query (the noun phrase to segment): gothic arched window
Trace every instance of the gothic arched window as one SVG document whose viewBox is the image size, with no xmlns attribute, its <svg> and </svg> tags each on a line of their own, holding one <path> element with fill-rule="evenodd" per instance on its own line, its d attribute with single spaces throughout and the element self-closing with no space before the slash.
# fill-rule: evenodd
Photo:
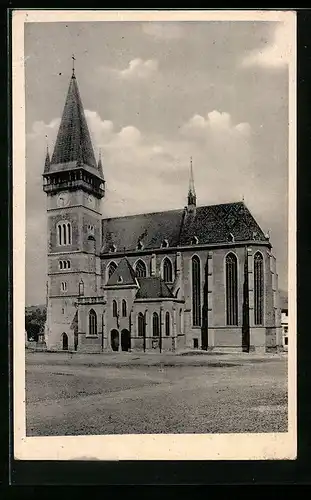
<svg viewBox="0 0 311 500">
<path fill-rule="evenodd" d="M 137 277 L 146 277 L 147 275 L 147 268 L 145 263 L 141 259 L 137 261 L 135 268 L 135 270 Z"/>
<path fill-rule="evenodd" d="M 58 245 L 62 246 L 66 245 L 71 244 L 72 239 L 71 228 L 71 223 L 69 222 L 62 221 L 57 224 L 57 233 Z"/>
<path fill-rule="evenodd" d="M 117 268 L 117 264 L 113 261 L 109 263 L 108 268 L 108 279 L 110 278 L 116 269 Z"/>
<path fill-rule="evenodd" d="M 201 271 L 200 260 L 198 256 L 194 256 L 192 259 L 192 322 L 193 326 L 201 326 Z"/>
<path fill-rule="evenodd" d="M 165 317 L 165 332 L 166 336 L 169 336 L 170 334 L 170 316 L 169 312 L 166 312 Z"/>
<path fill-rule="evenodd" d="M 96 313 L 92 308 L 89 313 L 89 335 L 97 335 L 97 317 Z"/>
<path fill-rule="evenodd" d="M 166 257 L 163 262 L 163 278 L 165 282 L 170 283 L 173 281 L 173 269 L 172 264 L 170 259 Z"/>
<path fill-rule="evenodd" d="M 254 256 L 254 319 L 255 325 L 261 325 L 263 322 L 263 305 L 264 287 L 263 264 L 263 257 L 261 253 L 257 252 Z"/>
<path fill-rule="evenodd" d="M 237 259 L 235 254 L 229 253 L 226 258 L 226 321 L 227 325 L 238 325 L 238 295 L 237 272 Z"/>
<path fill-rule="evenodd" d="M 118 315 L 118 308 L 116 300 L 113 300 L 112 305 L 112 307 L 113 317 L 117 317 Z"/>
<path fill-rule="evenodd" d="M 157 337 L 159 336 L 160 328 L 159 321 L 159 317 L 158 313 L 154 312 L 153 315 L 153 336 Z"/>
<path fill-rule="evenodd" d="M 145 318 L 143 313 L 141 311 L 138 315 L 138 336 L 142 337 L 145 336 Z"/>
<path fill-rule="evenodd" d="M 126 300 L 123 299 L 122 302 L 122 316 L 125 317 L 127 316 L 127 305 Z"/>
</svg>

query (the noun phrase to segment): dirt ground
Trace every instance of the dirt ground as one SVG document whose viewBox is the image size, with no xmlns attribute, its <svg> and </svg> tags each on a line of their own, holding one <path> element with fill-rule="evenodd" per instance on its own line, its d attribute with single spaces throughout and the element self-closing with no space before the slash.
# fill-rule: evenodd
<svg viewBox="0 0 311 500">
<path fill-rule="evenodd" d="M 261 356 L 249 354 L 211 355 L 137 355 L 129 353 L 91 355 L 60 353 L 45 353 L 33 352 L 26 355 L 26 414 L 27 436 L 47 436 L 155 433 L 221 433 L 254 432 L 285 432 L 287 428 L 287 356 L 278 354 Z"/>
</svg>

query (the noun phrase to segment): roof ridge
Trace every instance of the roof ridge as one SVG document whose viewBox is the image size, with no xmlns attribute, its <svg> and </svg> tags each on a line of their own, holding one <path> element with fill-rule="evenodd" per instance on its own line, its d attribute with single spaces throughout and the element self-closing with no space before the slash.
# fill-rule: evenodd
<svg viewBox="0 0 311 500">
<path fill-rule="evenodd" d="M 166 213 L 180 212 L 184 212 L 186 208 L 182 207 L 184 208 L 179 208 L 160 211 L 152 212 L 143 212 L 132 214 L 127 215 L 103 218 L 102 220 L 108 221 L 111 220 L 122 219 L 140 216 L 143 215 L 154 215 Z M 196 207 L 196 211 L 197 210 L 208 207 L 219 207 L 229 205 L 243 205 L 247 208 L 244 202 L 242 201 L 238 201 L 236 202 L 231 202 L 218 204 L 206 205 L 200 205 Z"/>
</svg>

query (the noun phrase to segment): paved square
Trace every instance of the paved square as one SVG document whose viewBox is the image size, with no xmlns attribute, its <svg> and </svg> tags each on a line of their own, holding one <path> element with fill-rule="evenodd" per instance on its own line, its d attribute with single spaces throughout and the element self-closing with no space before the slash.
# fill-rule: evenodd
<svg viewBox="0 0 311 500">
<path fill-rule="evenodd" d="M 158 433 L 223 433 L 246 432 L 287 432 L 287 357 L 283 355 L 268 355 L 262 356 L 247 354 L 216 355 L 210 354 L 185 356 L 177 355 L 137 355 L 128 353 L 118 354 L 87 355 L 63 353 L 34 353 L 28 352 L 26 356 L 26 410 L 27 436 Z"/>
</svg>

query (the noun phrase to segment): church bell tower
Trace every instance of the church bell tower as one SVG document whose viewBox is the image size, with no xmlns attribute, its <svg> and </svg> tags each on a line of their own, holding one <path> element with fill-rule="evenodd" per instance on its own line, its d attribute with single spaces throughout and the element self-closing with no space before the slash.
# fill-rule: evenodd
<svg viewBox="0 0 311 500">
<path fill-rule="evenodd" d="M 105 182 L 103 174 L 101 157 L 96 161 L 73 66 L 69 87 L 53 153 L 51 159 L 48 150 L 46 156 L 43 177 L 43 189 L 47 196 L 48 280 L 46 341 L 48 349 L 74 349 L 76 344 L 74 325 L 77 311 L 75 303 L 81 293 L 90 297 L 95 296 L 99 293 L 100 281 L 101 208 L 101 201 L 105 194 Z"/>
</svg>

